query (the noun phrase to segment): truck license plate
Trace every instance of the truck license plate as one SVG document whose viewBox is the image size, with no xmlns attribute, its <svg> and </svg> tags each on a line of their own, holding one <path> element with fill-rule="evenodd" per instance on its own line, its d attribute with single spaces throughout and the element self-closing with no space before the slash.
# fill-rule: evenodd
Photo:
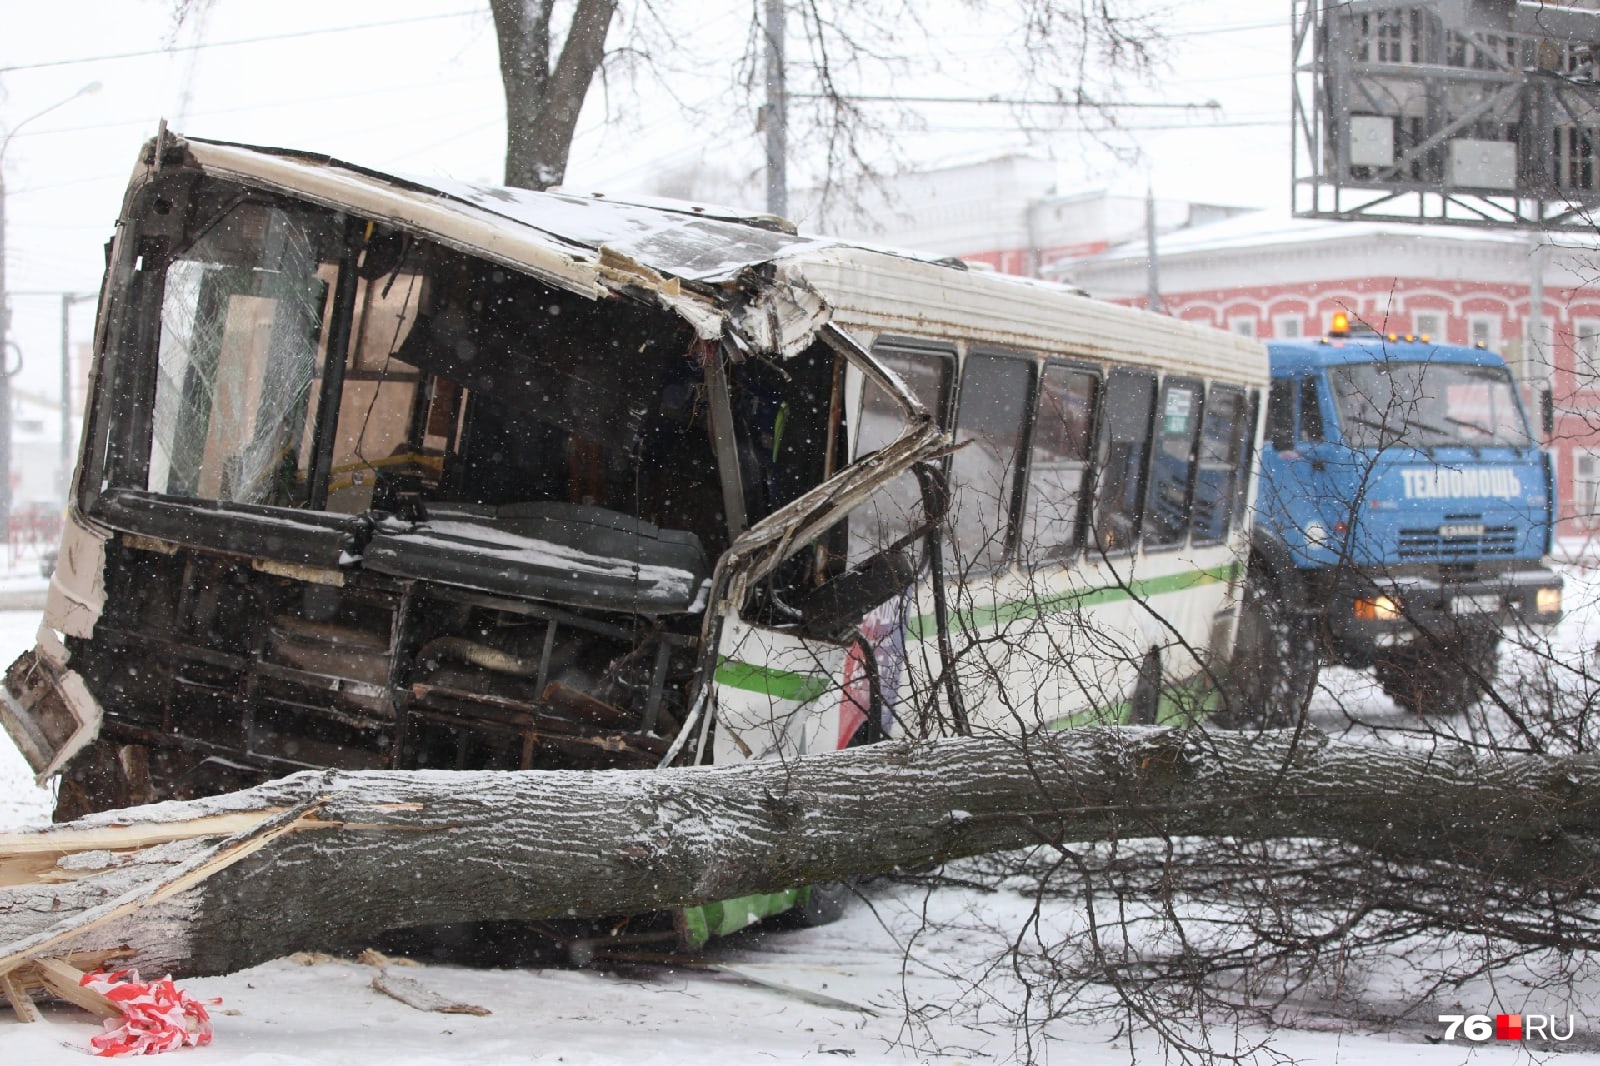
<svg viewBox="0 0 1600 1066">
<path fill-rule="evenodd" d="M 1452 613 L 1458 615 L 1490 613 L 1498 611 L 1501 605 L 1501 598 L 1495 594 L 1481 594 L 1479 595 L 1461 595 L 1452 598 L 1450 606 Z"/>
</svg>

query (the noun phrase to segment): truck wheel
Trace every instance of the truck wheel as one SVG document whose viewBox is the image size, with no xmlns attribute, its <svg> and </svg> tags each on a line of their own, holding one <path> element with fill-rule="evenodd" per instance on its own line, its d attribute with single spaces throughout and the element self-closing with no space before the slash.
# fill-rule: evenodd
<svg viewBox="0 0 1600 1066">
<path fill-rule="evenodd" d="M 1281 587 L 1264 565 L 1252 564 L 1247 577 L 1224 711 L 1218 716 L 1221 724 L 1232 727 L 1276 728 L 1297 721 L 1316 684 L 1319 666 L 1314 624 L 1293 609 Z"/>
<path fill-rule="evenodd" d="M 1387 651 L 1375 664 L 1376 677 L 1384 692 L 1404 711 L 1416 715 L 1454 716 L 1465 712 L 1484 694 L 1497 677 L 1499 632 L 1472 632 L 1443 643 L 1421 640 L 1415 646 Z"/>
</svg>

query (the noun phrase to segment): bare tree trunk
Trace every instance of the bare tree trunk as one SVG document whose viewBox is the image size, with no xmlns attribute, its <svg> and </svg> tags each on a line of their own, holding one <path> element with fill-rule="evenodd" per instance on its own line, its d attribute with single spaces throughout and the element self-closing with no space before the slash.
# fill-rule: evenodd
<svg viewBox="0 0 1600 1066">
<path fill-rule="evenodd" d="M 189 973 L 226 972 L 289 952 L 411 925 L 457 921 L 630 914 L 1038 843 L 1168 835 L 1324 838 L 1359 844 L 1386 858 L 1460 864 L 1504 880 L 1558 882 L 1568 889 L 1600 883 L 1600 764 L 1592 757 L 1503 757 L 1481 764 L 1462 751 L 1426 752 L 1334 742 L 1315 732 L 1258 734 L 1096 727 L 1030 738 L 980 738 L 888 743 L 800 760 L 654 772 L 304 773 L 239 793 L 99 815 L 38 833 L 0 837 L 0 975 L 24 960 L 128 943 L 144 965 Z"/>
<path fill-rule="evenodd" d="M 550 64 L 552 0 L 491 0 L 490 5 L 496 28 L 507 115 L 506 184 L 540 190 L 562 182 L 576 123 L 594 76 L 605 55 L 605 43 L 616 8 L 616 0 L 577 0 L 563 45 L 554 66 Z"/>
</svg>

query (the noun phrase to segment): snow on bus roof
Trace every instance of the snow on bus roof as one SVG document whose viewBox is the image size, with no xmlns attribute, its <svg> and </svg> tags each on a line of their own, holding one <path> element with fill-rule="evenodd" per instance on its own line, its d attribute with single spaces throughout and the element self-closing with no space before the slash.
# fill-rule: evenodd
<svg viewBox="0 0 1600 1066">
<path fill-rule="evenodd" d="M 854 242 L 797 233 L 791 223 L 772 215 L 750 214 L 708 205 L 649 198 L 621 200 L 598 194 L 585 196 L 562 192 L 544 192 L 432 177 L 420 177 L 383 172 L 320 154 L 187 137 L 202 166 L 227 169 L 280 184 L 288 177 L 301 177 L 300 191 L 381 190 L 406 200 L 422 194 L 515 224 L 567 256 L 593 261 L 604 247 L 665 275 L 711 284 L 729 281 L 746 269 L 808 251 L 839 246 L 864 247 Z M 934 259 L 898 250 L 869 249 L 929 263 Z"/>
<path fill-rule="evenodd" d="M 1157 335 L 1226 362 L 1259 355 L 1264 380 L 1265 355 L 1239 338 L 1088 299 L 1081 291 L 1053 282 L 972 271 L 949 259 L 843 239 L 799 234 L 781 219 L 680 202 L 631 202 L 604 197 L 530 191 L 443 179 L 398 176 L 312 153 L 195 138 L 171 141 L 185 152 L 185 163 L 213 174 L 401 226 L 592 299 L 633 288 L 684 317 L 704 340 L 718 339 L 727 329 L 756 349 L 790 356 L 810 343 L 823 323 L 841 312 L 882 332 L 922 334 L 931 328 L 953 327 L 985 343 L 1047 349 L 1069 340 L 1077 350 L 1140 361 Z M 755 282 L 757 269 L 774 267 Z"/>
</svg>

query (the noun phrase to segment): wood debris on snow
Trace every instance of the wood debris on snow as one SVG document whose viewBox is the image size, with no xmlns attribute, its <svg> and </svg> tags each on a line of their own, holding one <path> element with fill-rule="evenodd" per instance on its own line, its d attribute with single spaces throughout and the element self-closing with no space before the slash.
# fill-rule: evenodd
<svg viewBox="0 0 1600 1066">
<path fill-rule="evenodd" d="M 10 1006 L 18 1021 L 27 1023 L 40 1020 L 41 1016 L 33 997 L 36 992 L 45 992 L 102 1018 L 116 1018 L 122 1015 L 122 1009 L 103 994 L 83 986 L 82 981 L 86 972 L 100 969 L 108 962 L 118 957 L 118 952 L 80 952 L 61 958 L 35 958 L 0 974 L 0 997 Z"/>
<path fill-rule="evenodd" d="M 478 1005 L 456 1002 L 429 990 L 413 979 L 382 971 L 372 979 L 372 988 L 418 1011 L 447 1014 L 461 1014 L 479 1016 L 487 1016 L 492 1013 L 489 1009 Z"/>
</svg>

